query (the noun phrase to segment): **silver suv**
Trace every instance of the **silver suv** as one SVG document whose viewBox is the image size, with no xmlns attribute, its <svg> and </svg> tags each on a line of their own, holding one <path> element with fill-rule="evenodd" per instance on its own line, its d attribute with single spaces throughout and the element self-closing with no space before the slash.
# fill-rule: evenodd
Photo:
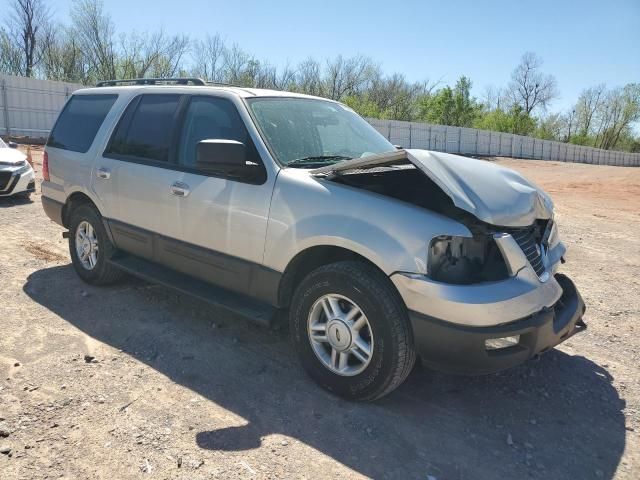
<svg viewBox="0 0 640 480">
<path fill-rule="evenodd" d="M 418 357 L 429 366 L 454 373 L 488 373 L 513 366 L 553 347 L 583 328 L 584 303 L 571 280 L 556 272 L 566 250 L 558 235 L 550 197 L 518 173 L 485 161 L 429 151 L 397 149 L 345 104 L 294 93 L 210 85 L 198 79 L 150 80 L 109 81 L 75 93 L 63 109 L 48 139 L 43 167 L 42 202 L 48 217 L 65 227 L 74 269 L 85 282 L 101 285 L 114 282 L 127 272 L 186 292 L 264 324 L 271 324 L 280 312 L 288 312 L 291 340 L 307 373 L 325 388 L 351 399 L 374 400 L 392 391 L 404 381 Z"/>
</svg>

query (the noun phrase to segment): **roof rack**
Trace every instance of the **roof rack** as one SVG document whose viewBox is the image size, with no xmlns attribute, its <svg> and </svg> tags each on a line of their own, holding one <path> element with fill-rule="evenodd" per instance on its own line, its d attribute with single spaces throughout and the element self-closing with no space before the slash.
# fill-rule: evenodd
<svg viewBox="0 0 640 480">
<path fill-rule="evenodd" d="M 180 85 L 185 85 L 204 86 L 207 84 L 203 79 L 194 77 L 179 77 L 177 78 L 144 78 L 132 79 L 110 80 L 101 81 L 97 82 L 96 87 L 101 87 L 125 85 L 165 85 L 169 84 Z"/>
</svg>

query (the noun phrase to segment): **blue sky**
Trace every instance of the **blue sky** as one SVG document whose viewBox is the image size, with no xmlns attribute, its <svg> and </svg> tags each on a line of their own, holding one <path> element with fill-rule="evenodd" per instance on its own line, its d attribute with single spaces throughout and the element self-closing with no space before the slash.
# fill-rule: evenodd
<svg viewBox="0 0 640 480">
<path fill-rule="evenodd" d="M 544 70 L 556 76 L 561 96 L 552 106 L 552 110 L 566 109 L 574 102 L 582 89 L 603 82 L 610 86 L 640 81 L 640 0 L 593 0 L 473 1 L 353 0 L 308 2 L 288 0 L 257 1 L 177 0 L 105 0 L 105 7 L 115 21 L 118 31 L 165 29 L 169 33 L 184 33 L 197 38 L 218 31 L 228 44 L 236 43 L 249 52 L 276 65 L 293 64 L 309 56 L 321 58 L 362 53 L 380 63 L 386 72 L 401 72 L 410 80 L 432 79 L 452 84 L 462 73 L 472 78 L 475 95 L 481 96 L 486 85 L 505 85 L 524 51 L 534 51 L 544 59 Z M 50 0 L 57 20 L 67 22 L 71 0 Z"/>
</svg>

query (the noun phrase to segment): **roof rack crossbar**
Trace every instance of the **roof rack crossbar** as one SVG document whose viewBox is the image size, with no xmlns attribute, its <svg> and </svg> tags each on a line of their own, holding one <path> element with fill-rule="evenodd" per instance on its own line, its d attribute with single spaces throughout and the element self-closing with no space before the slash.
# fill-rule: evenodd
<svg viewBox="0 0 640 480">
<path fill-rule="evenodd" d="M 97 82 L 96 87 L 102 87 L 124 85 L 151 85 L 168 84 L 185 85 L 204 86 L 207 84 L 203 79 L 194 77 L 179 77 L 175 78 L 142 78 L 132 79 L 110 80 L 106 80 Z"/>
</svg>

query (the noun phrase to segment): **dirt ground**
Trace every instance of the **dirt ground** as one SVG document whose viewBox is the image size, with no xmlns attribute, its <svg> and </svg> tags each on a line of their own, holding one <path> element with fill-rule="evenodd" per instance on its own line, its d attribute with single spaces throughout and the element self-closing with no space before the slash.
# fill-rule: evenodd
<svg viewBox="0 0 640 480">
<path fill-rule="evenodd" d="M 473 378 L 445 375 L 418 367 L 398 391 L 373 404 L 348 403 L 320 390 L 299 368 L 284 333 L 268 331 L 215 310 L 188 297 L 133 279 L 107 289 L 84 285 L 72 270 L 61 228 L 44 217 L 38 192 L 30 200 L 0 199 L 0 453 L 0 479 L 180 478 L 185 479 L 321 478 L 466 479 L 635 479 L 640 477 L 640 179 L 640 169 L 533 161 L 499 160 L 530 177 L 554 197 L 562 237 L 569 248 L 568 262 L 562 269 L 574 279 L 587 304 L 587 330 L 540 358 L 501 374 Z M 36 152 L 36 168 L 40 170 L 40 154 Z"/>
</svg>

